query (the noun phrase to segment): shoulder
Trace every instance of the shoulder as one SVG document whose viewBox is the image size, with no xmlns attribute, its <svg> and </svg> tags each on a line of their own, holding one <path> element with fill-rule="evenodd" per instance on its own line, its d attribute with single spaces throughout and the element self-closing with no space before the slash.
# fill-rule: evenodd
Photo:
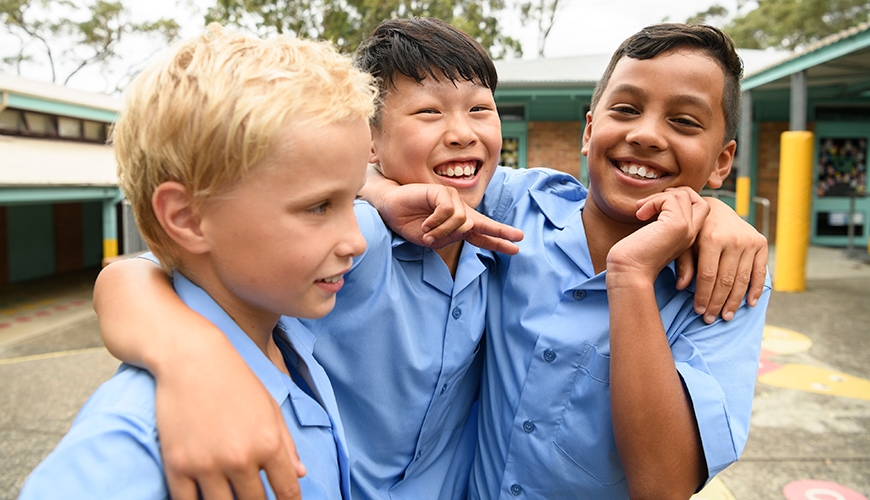
<svg viewBox="0 0 870 500">
<path fill-rule="evenodd" d="M 97 498 L 163 498 L 167 496 L 157 435 L 154 408 L 154 379 L 146 371 L 123 364 L 117 374 L 98 388 L 85 404 L 68 432 L 55 449 L 29 476 L 21 495 L 21 499 L 61 497 L 74 499 Z"/>
<path fill-rule="evenodd" d="M 586 188 L 572 175 L 559 171 L 543 167 L 517 170 L 499 166 L 487 189 L 481 209 L 483 213 L 499 221 L 503 220 L 507 213 L 532 192 L 540 192 L 557 196 L 573 202 L 584 199 L 586 195 Z"/>
</svg>

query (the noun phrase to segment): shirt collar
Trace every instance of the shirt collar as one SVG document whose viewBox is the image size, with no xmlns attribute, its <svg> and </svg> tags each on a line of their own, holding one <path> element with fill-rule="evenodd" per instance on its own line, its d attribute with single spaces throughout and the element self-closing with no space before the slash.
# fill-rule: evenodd
<svg viewBox="0 0 870 500">
<path fill-rule="evenodd" d="M 549 223 L 559 230 L 555 238 L 555 242 L 568 258 L 590 278 L 595 275 L 584 227 L 582 220 L 582 210 L 585 206 L 586 198 L 579 200 L 572 196 L 563 196 L 551 192 L 536 190 L 530 190 L 530 195 Z M 675 278 L 676 274 L 675 262 L 671 262 L 662 270 Z M 694 280 L 687 289 L 694 292 Z"/>
<path fill-rule="evenodd" d="M 176 271 L 173 275 L 173 284 L 178 295 L 189 307 L 217 326 L 226 336 L 236 350 L 263 384 L 279 405 L 288 397 L 288 389 L 279 370 L 216 302 L 201 288 Z"/>
</svg>

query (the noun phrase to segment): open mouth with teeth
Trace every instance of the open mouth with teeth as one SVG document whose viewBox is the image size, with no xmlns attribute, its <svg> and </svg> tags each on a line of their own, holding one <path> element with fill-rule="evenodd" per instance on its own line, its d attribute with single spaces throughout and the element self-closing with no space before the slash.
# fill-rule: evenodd
<svg viewBox="0 0 870 500">
<path fill-rule="evenodd" d="M 625 163 L 621 163 L 616 166 L 627 176 L 639 179 L 656 179 L 662 176 L 660 173 L 647 166 Z"/>
<path fill-rule="evenodd" d="M 456 178 L 471 178 L 475 176 L 479 170 L 480 162 L 474 161 L 470 161 L 466 162 L 454 162 L 440 166 L 434 170 L 436 174 L 443 177 Z"/>
</svg>

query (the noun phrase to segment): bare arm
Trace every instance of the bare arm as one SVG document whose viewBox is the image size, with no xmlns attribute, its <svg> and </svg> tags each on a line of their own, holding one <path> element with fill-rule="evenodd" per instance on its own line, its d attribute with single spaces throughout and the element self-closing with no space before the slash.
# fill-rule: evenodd
<svg viewBox="0 0 870 500">
<path fill-rule="evenodd" d="M 646 219 L 659 214 L 655 221 L 625 238 L 612 247 L 607 258 L 607 290 L 610 307 L 611 347 L 611 406 L 615 441 L 632 499 L 689 499 L 706 477 L 706 466 L 698 428 L 690 401 L 675 365 L 656 300 L 654 282 L 661 269 L 692 242 L 709 209 L 706 203 L 695 193 L 686 188 L 654 195 L 638 212 L 639 218 Z"/>
<path fill-rule="evenodd" d="M 110 264 L 100 274 L 94 288 L 94 303 L 106 348 L 119 359 L 150 370 L 157 381 L 157 421 L 170 496 L 177 500 L 197 499 L 197 487 L 208 500 L 233 498 L 233 491 L 238 499 L 264 499 L 265 495 L 258 471 L 264 469 L 278 498 L 286 500 L 300 498 L 297 477 L 304 474 L 279 408 L 224 335 L 211 323 L 187 307 L 176 295 L 166 274 L 155 264 L 145 259 L 135 258 Z"/>
</svg>

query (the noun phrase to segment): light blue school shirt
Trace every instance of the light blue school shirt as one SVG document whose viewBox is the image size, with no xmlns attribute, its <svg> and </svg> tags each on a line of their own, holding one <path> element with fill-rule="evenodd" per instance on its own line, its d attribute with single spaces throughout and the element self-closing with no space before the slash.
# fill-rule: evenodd
<svg viewBox="0 0 870 500">
<path fill-rule="evenodd" d="M 156 427 L 155 406 L 155 381 L 148 372 L 123 363 L 117 373 L 98 388 L 81 409 L 70 430 L 57 447 L 30 475 L 18 500 L 47 499 L 167 499 L 168 495 Z M 289 368 L 308 380 L 310 388 L 324 402 L 323 407 L 276 367 L 206 292 L 177 273 L 173 282 L 177 293 L 186 304 L 218 326 L 278 403 L 295 443 L 296 449 L 307 470 L 307 476 L 298 479 L 304 499 L 349 499 L 350 482 L 347 451 L 333 393 L 325 373 L 312 356 L 313 336 L 293 318 L 283 318 L 275 331 L 274 338 Z M 261 472 L 269 499 L 275 496 Z"/>
<path fill-rule="evenodd" d="M 464 243 L 454 280 L 437 252 L 410 243 L 388 231 L 375 209 L 363 201 L 355 206 L 358 223 L 368 245 L 364 254 L 355 260 L 337 297 L 335 310 L 320 320 L 303 322 L 317 335 L 313 353 L 331 377 L 352 457 L 351 474 L 354 500 L 401 499 L 417 500 L 465 498 L 476 439 L 476 415 L 473 404 L 478 394 L 482 356 L 477 356 L 484 325 L 488 268 L 493 263 L 492 253 Z"/>
<path fill-rule="evenodd" d="M 497 270 L 491 273 L 487 323 L 486 362 L 482 380 L 478 453 L 473 467 L 470 499 L 556 498 L 627 499 L 627 486 L 613 436 L 609 391 L 609 315 L 604 273 L 594 274 L 581 215 L 586 193 L 576 182 L 556 172 L 532 170 L 520 173 L 499 171 L 492 183 L 504 188 L 488 191 L 485 205 L 494 217 L 526 232 L 517 256 L 499 256 Z M 691 397 L 702 441 L 710 478 L 736 460 L 746 443 L 764 319 L 770 290 L 768 285 L 755 308 L 743 304 L 732 321 L 707 325 L 693 309 L 693 290 L 678 291 L 673 263 L 663 270 L 655 282 L 655 292 L 676 367 Z"/>
</svg>

